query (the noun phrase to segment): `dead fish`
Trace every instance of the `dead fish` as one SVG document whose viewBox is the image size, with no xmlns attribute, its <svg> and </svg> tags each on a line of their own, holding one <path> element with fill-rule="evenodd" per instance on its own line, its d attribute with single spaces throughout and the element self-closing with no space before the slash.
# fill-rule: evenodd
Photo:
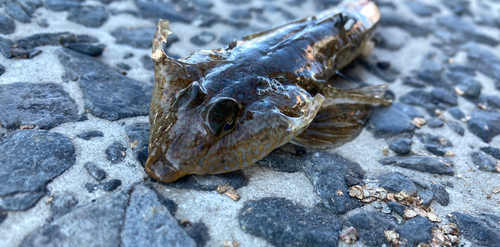
<svg viewBox="0 0 500 247">
<path fill-rule="evenodd" d="M 384 97 L 387 85 L 381 85 L 352 89 L 339 89 L 329 86 L 326 81 L 361 54 L 369 54 L 373 48 L 371 39 L 380 16 L 377 6 L 373 2 L 358 0 L 337 8 L 266 31 L 247 36 L 223 48 L 214 50 L 201 50 L 179 60 L 168 57 L 161 48 L 171 33 L 168 21 L 160 20 L 153 41 L 152 56 L 155 66 L 155 82 L 149 117 L 151 128 L 149 146 L 149 157 L 145 167 L 148 174 L 158 181 L 171 182 L 188 174 L 217 174 L 238 170 L 257 162 L 273 150 L 289 142 L 306 147 L 335 147 L 352 139 L 358 135 L 371 111 L 371 105 L 386 105 L 392 102 Z"/>
</svg>

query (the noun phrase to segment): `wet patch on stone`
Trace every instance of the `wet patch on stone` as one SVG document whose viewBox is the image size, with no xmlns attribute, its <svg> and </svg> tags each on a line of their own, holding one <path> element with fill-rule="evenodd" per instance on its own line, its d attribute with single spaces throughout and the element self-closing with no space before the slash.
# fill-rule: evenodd
<svg viewBox="0 0 500 247">
<path fill-rule="evenodd" d="M 0 194 L 3 198 L 2 200 L 3 208 L 6 208 L 4 203 L 9 203 L 11 210 L 26 210 L 33 206 L 45 193 L 45 186 L 53 179 L 75 164 L 75 151 L 73 145 L 69 139 L 61 134 L 34 129 L 35 130 L 23 130 L 12 132 L 8 134 L 0 140 L 0 163 L 3 167 L 0 171 Z"/>
<path fill-rule="evenodd" d="M 246 232 L 255 236 L 262 237 L 275 246 L 289 246 L 293 245 L 302 246 L 337 246 L 338 242 L 338 235 L 341 228 L 342 224 L 340 219 L 315 208 L 307 208 L 303 206 L 296 205 L 290 201 L 283 198 L 265 198 L 258 200 L 245 203 L 239 214 L 238 218 L 241 228 Z"/>
</svg>

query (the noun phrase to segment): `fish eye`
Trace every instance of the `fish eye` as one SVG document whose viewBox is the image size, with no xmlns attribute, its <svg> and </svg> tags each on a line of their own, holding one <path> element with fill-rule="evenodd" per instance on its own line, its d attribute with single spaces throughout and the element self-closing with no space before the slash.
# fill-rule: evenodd
<svg viewBox="0 0 500 247">
<path fill-rule="evenodd" d="M 230 132 L 236 127 L 237 121 L 238 115 L 239 117 L 240 108 L 239 104 L 234 99 L 230 98 L 221 98 L 212 104 L 209 109 L 206 117 L 205 121 L 210 131 L 216 138 L 220 138 Z"/>
</svg>

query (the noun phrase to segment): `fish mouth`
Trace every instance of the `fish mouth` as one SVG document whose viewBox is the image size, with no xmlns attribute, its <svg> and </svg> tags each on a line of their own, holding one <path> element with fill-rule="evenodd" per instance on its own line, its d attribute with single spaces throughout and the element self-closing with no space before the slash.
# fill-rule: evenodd
<svg viewBox="0 0 500 247">
<path fill-rule="evenodd" d="M 178 170 L 174 168 L 174 165 L 165 158 L 164 155 L 156 156 L 152 156 L 150 155 L 145 165 L 145 169 L 148 174 L 156 180 L 163 182 L 172 182 L 188 174 Z"/>
</svg>

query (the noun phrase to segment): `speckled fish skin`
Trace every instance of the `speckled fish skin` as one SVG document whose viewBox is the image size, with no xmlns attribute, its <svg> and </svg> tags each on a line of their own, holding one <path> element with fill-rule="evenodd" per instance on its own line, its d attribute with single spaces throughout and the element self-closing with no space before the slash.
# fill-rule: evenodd
<svg viewBox="0 0 500 247">
<path fill-rule="evenodd" d="M 216 174 L 237 170 L 255 163 L 276 148 L 290 141 L 307 146 L 319 143 L 306 136 L 298 137 L 313 121 L 319 112 L 324 115 L 339 109 L 350 110 L 341 112 L 345 121 L 353 120 L 356 129 L 345 136 L 352 138 L 359 133 L 363 120 L 369 113 L 365 104 L 385 104 L 389 102 L 382 98 L 386 85 L 373 87 L 363 90 L 337 90 L 329 87 L 326 82 L 335 72 L 353 61 L 367 45 L 380 16 L 378 9 L 372 1 L 354 1 L 340 8 L 330 10 L 315 16 L 290 23 L 274 29 L 245 37 L 222 49 L 198 52 L 177 61 L 170 58 L 160 49 L 171 32 L 166 21 L 160 20 L 153 42 L 152 58 L 155 63 L 155 83 L 150 112 L 151 129 L 149 147 L 149 157 L 146 164 L 146 172 L 158 181 L 171 182 L 188 174 Z M 346 104 L 338 105 L 334 102 L 338 99 Z"/>
</svg>

